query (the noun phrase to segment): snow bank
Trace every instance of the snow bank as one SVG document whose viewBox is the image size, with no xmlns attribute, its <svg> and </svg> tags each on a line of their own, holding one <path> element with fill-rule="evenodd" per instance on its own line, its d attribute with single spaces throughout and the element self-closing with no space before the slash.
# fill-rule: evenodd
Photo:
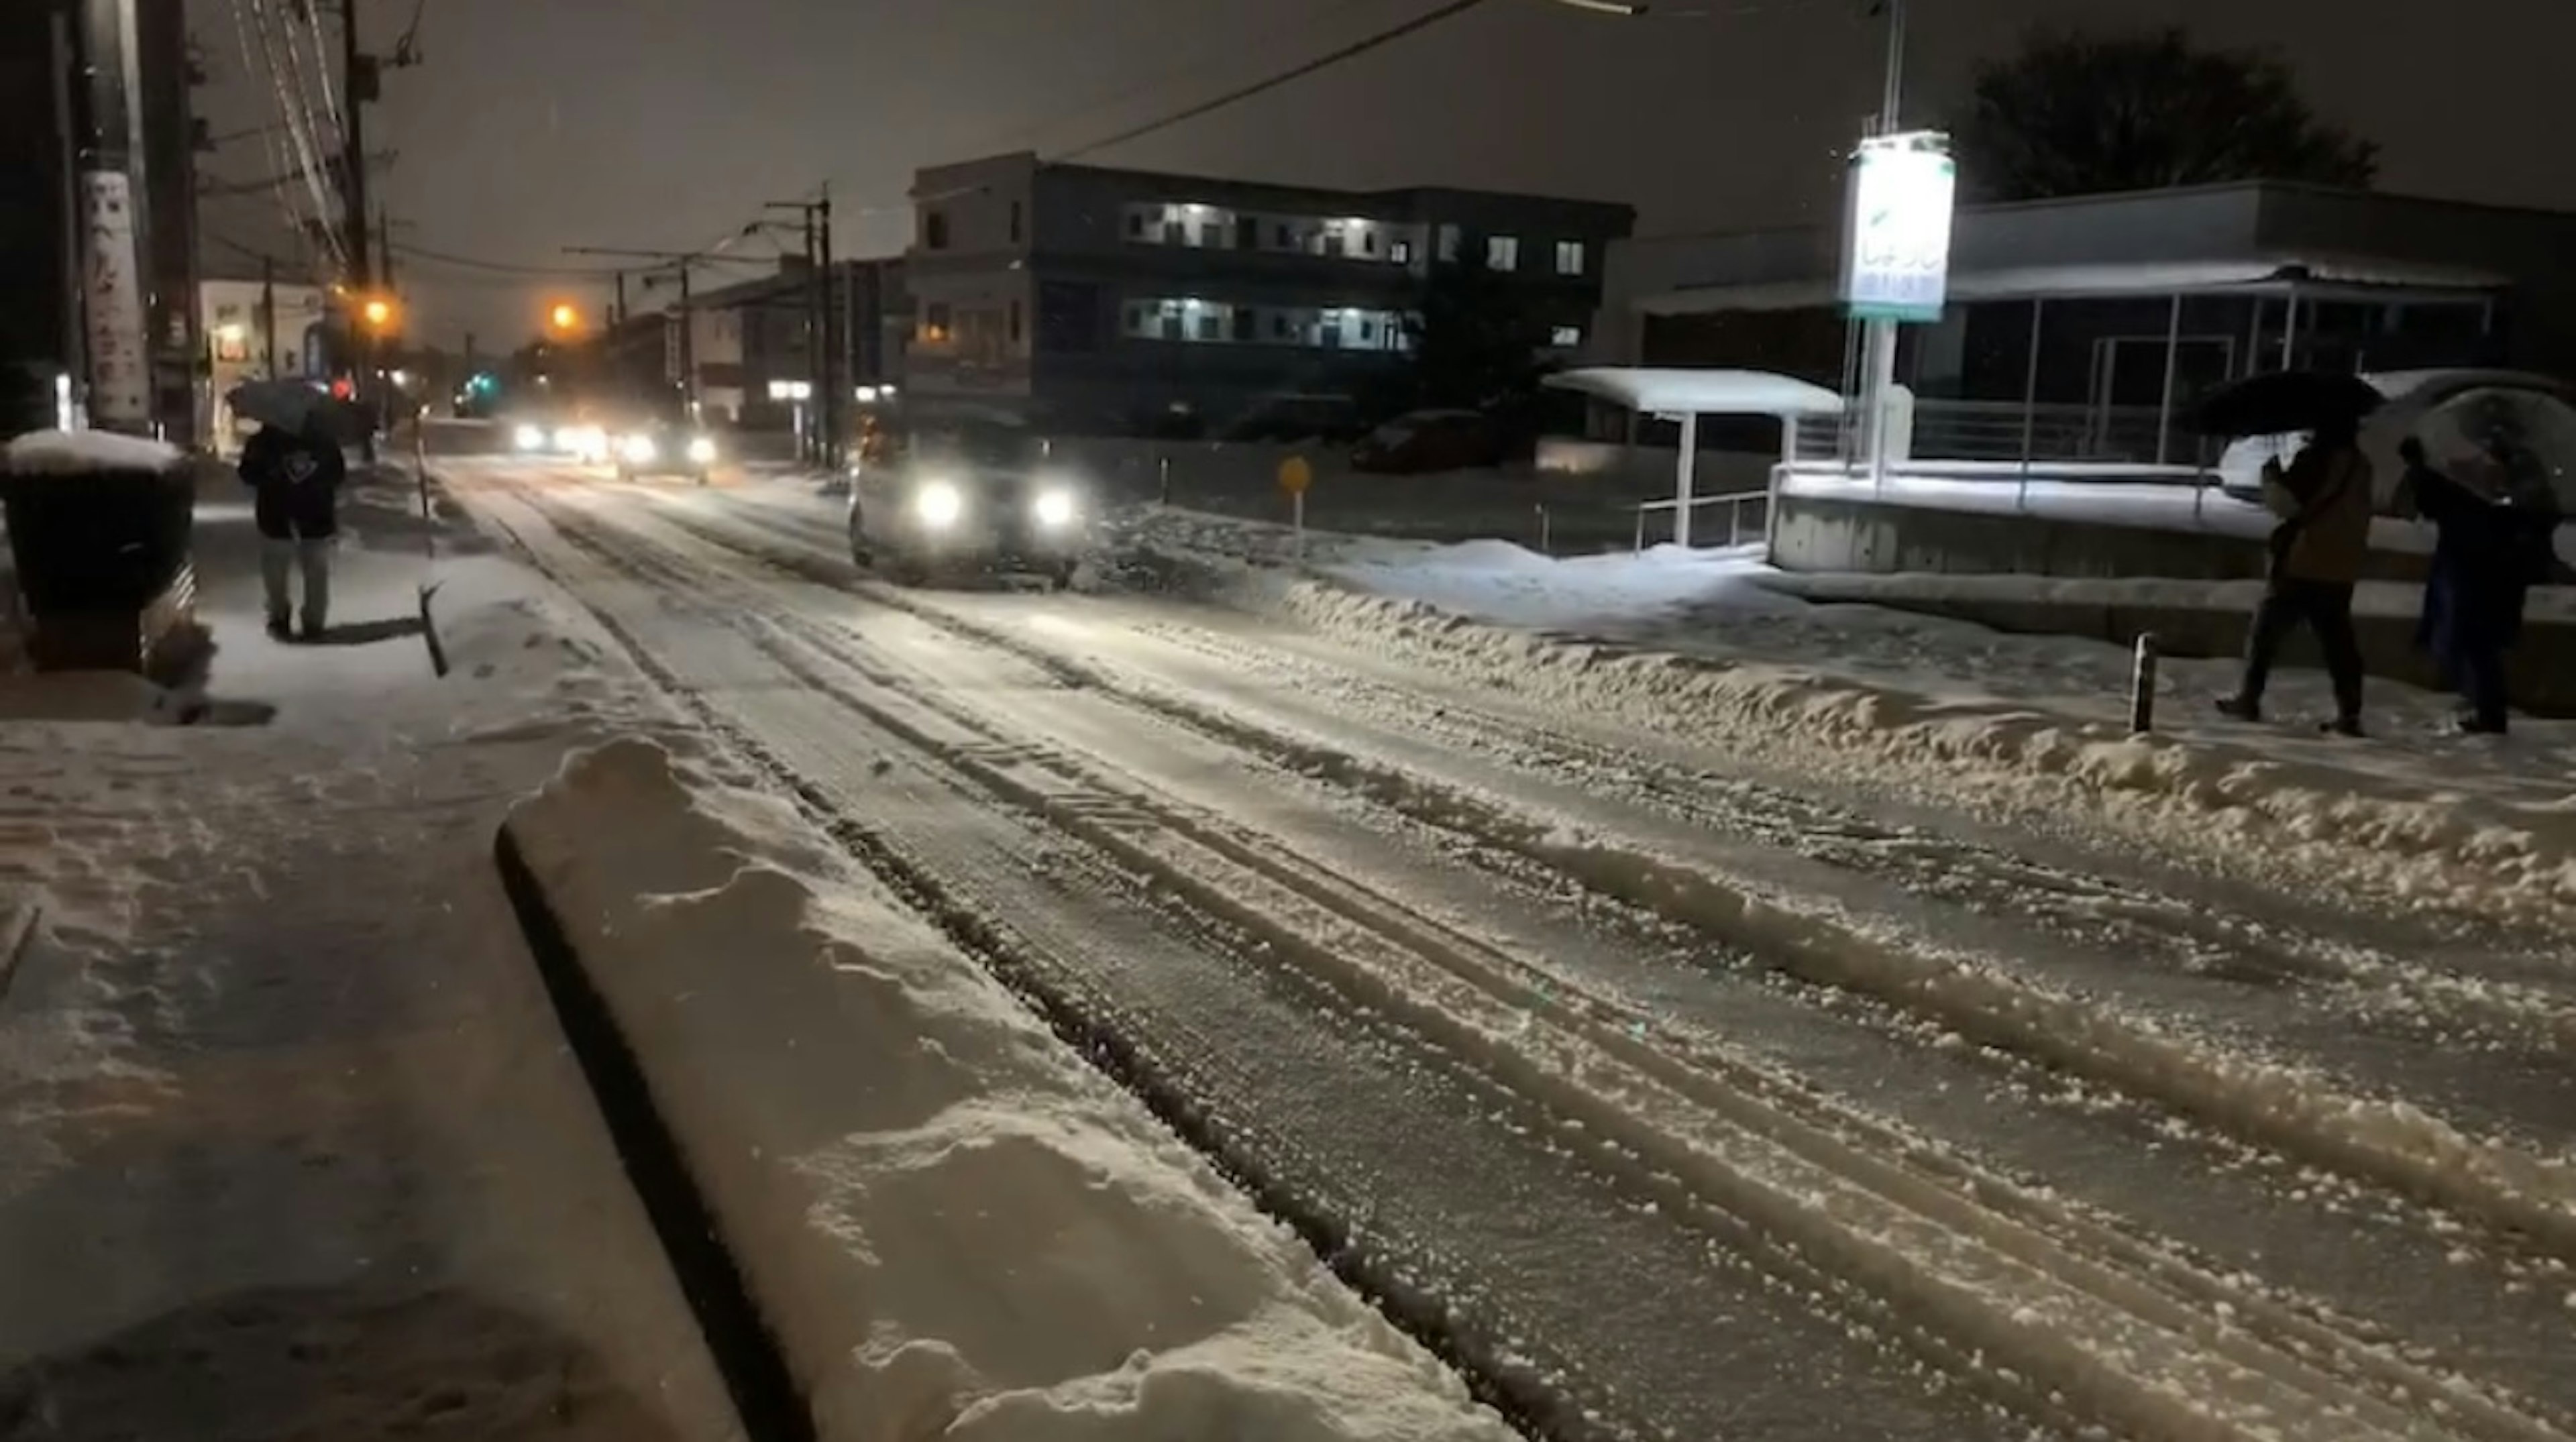
<svg viewBox="0 0 2576 1442">
<path fill-rule="evenodd" d="M 1487 540 L 1401 551 L 1383 547 L 1316 568 L 1324 574 L 1377 594 L 1397 595 L 1515 626 L 1573 628 L 1612 618 L 1624 620 L 1662 615 L 1722 598 L 1748 609 L 1784 609 L 1794 604 L 1760 590 L 1752 578 L 1766 572 L 1759 546 L 1705 551 L 1664 544 L 1638 554 L 1623 553 L 1558 561 L 1503 540 Z"/>
<path fill-rule="evenodd" d="M 1799 767 L 1995 804 L 2025 815 L 2063 815 L 2070 805 L 2154 846 L 2209 858 L 2245 874 L 2374 892 L 2404 904 L 2520 917 L 2559 925 L 2576 919 L 2576 795 L 2537 800 L 2470 794 L 2431 777 L 2384 773 L 2221 743 L 2131 736 L 2123 725 L 1988 698 L 1928 693 L 1784 663 L 1738 661 L 1547 634 L 1479 622 L 1422 600 L 1367 594 L 1332 580 L 1307 579 L 1241 593 L 1350 644 L 1502 689 Z"/>
<path fill-rule="evenodd" d="M 159 471 L 174 470 L 187 462 L 185 452 L 160 441 L 95 430 L 69 431 L 36 432 L 13 439 L 0 454 L 0 470 L 13 475 L 71 477 L 108 469 Z"/>
<path fill-rule="evenodd" d="M 1469 1403 L 1459 1382 L 1331 1279 L 1296 1238 L 1258 1215 L 1123 1093 L 1065 1049 L 997 984 L 838 856 L 784 803 L 710 783 L 647 742 L 626 740 L 574 757 L 545 792 L 515 809 L 505 828 L 627 1044 L 825 1439 L 1219 1437 L 1290 1442 L 1508 1438 L 1507 1428 Z"/>
</svg>

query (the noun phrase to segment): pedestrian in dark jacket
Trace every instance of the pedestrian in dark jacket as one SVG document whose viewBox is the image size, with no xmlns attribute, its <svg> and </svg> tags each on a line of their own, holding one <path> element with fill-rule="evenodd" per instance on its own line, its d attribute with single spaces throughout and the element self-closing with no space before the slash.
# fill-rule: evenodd
<svg viewBox="0 0 2576 1442">
<path fill-rule="evenodd" d="M 302 580 L 301 636 L 316 641 L 327 632 L 330 550 L 336 532 L 338 494 L 347 472 L 338 442 L 327 434 L 318 416 L 301 431 L 266 425 L 247 441 L 239 467 L 241 478 L 255 490 L 254 518 L 262 540 L 262 566 L 269 634 L 281 640 L 289 638 L 291 619 L 289 585 L 292 572 L 300 565 Z"/>
<path fill-rule="evenodd" d="M 2337 714 L 2325 729 L 2348 736 L 2362 735 L 2363 665 L 2352 617 L 2354 592 L 2365 565 L 2374 506 L 2372 467 L 2359 448 L 2357 421 L 2343 421 L 2318 428 L 2285 472 L 2276 461 L 2265 463 L 2263 482 L 2265 503 L 2281 520 L 2272 537 L 2273 559 L 2266 593 L 2252 622 L 2239 691 L 2216 702 L 2221 713 L 2243 720 L 2260 720 L 2262 697 L 2280 645 L 2299 624 L 2307 624 L 2318 637 L 2335 694 Z"/>
<path fill-rule="evenodd" d="M 2528 582 L 2521 573 L 2520 517 L 2513 513 L 2483 468 L 2470 467 L 2457 476 L 2429 465 L 2420 441 L 2410 436 L 2400 447 L 2408 468 L 2398 490 L 2399 509 L 2433 524 L 2437 534 L 2417 632 L 2417 643 L 2427 648 L 2470 708 L 2459 720 L 2462 731 L 2473 734 L 2502 734 L 2507 730 L 2508 699 L 2503 656 L 2519 632 Z"/>
</svg>

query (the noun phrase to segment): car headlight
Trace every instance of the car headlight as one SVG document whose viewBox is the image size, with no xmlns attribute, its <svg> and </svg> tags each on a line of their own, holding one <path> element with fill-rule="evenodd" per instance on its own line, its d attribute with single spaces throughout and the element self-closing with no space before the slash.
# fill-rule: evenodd
<svg viewBox="0 0 2576 1442">
<path fill-rule="evenodd" d="M 545 431 L 536 425 L 522 424 L 513 431 L 514 448 L 520 451 L 533 451 L 545 449 L 547 437 Z"/>
<path fill-rule="evenodd" d="M 1034 519 L 1044 528 L 1060 528 L 1073 523 L 1078 511 L 1075 494 L 1066 487 L 1051 487 L 1039 493 L 1033 504 Z"/>
<path fill-rule="evenodd" d="M 627 463 L 635 465 L 651 464 L 658 459 L 658 448 L 653 438 L 643 434 L 635 434 L 624 437 L 619 451 Z"/>
<path fill-rule="evenodd" d="M 934 529 L 943 529 L 956 523 L 962 517 L 966 500 L 957 486 L 949 482 L 939 481 L 924 485 L 915 497 L 916 512 L 923 523 Z"/>
<path fill-rule="evenodd" d="M 710 464 L 717 459 L 717 449 L 713 439 L 705 436 L 695 436 L 688 442 L 687 455 L 692 464 Z"/>
</svg>

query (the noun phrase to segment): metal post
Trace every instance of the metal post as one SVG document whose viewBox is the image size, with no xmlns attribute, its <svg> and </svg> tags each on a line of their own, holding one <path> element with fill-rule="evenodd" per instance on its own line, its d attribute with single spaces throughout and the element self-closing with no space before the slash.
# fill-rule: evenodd
<svg viewBox="0 0 2576 1442">
<path fill-rule="evenodd" d="M 2183 318 L 2184 296 L 2177 291 L 2171 303 L 2159 414 L 2159 429 L 2156 448 L 2156 464 L 2161 467 L 2168 462 L 2171 418 L 2178 375 L 2178 349 Z"/>
<path fill-rule="evenodd" d="M 88 415 L 93 426 L 141 435 L 151 430 L 148 342 L 138 226 L 140 149 L 134 142 L 135 115 L 130 99 L 134 25 L 133 0 L 82 0 L 71 40 L 80 81 L 73 93 L 78 148 L 80 252 L 75 272 L 84 278 L 81 294 Z"/>
<path fill-rule="evenodd" d="M 2020 472 L 2017 491 L 2016 510 L 2026 511 L 2035 443 L 2036 393 L 2040 370 L 2045 297 L 2034 297 L 2026 369 Z"/>
<path fill-rule="evenodd" d="M 1867 380 L 1868 413 L 1865 419 L 1870 477 L 1874 490 L 1883 489 L 1888 464 L 1890 398 L 1894 386 L 1898 343 L 1896 323 L 1885 319 L 1866 322 L 1869 370 Z"/>
<path fill-rule="evenodd" d="M 2286 371 L 2295 368 L 2296 360 L 2295 344 L 2299 319 L 2299 295 L 2294 283 L 2287 289 L 2287 295 L 2281 368 Z"/>
<path fill-rule="evenodd" d="M 2144 632 L 2137 637 L 2134 656 L 2131 705 L 2131 733 L 2142 735 L 2152 731 L 2158 666 L 2158 642 L 2153 632 Z"/>
<path fill-rule="evenodd" d="M 1692 504 L 1695 481 L 1698 427 L 1697 412 L 1684 412 L 1681 421 L 1674 530 L 1675 545 L 1687 549 L 1691 543 Z"/>
<path fill-rule="evenodd" d="M 626 278 L 626 272 L 619 270 L 613 275 L 614 291 L 614 301 L 612 326 L 622 327 L 627 318 L 628 306 Z"/>
</svg>

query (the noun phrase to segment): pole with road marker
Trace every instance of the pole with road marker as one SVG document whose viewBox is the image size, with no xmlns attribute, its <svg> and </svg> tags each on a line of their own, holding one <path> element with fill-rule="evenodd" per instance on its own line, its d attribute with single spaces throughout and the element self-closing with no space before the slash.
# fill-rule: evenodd
<svg viewBox="0 0 2576 1442">
<path fill-rule="evenodd" d="M 1305 498 L 1313 479 L 1311 466 L 1302 455 L 1291 455 L 1281 461 L 1277 473 L 1279 486 L 1290 498 L 1295 557 L 1302 562 L 1305 552 Z"/>
<path fill-rule="evenodd" d="M 2152 731 L 2159 658 L 2157 638 L 2153 632 L 2141 632 L 2136 640 L 2133 667 L 2130 726 L 2133 735 L 2145 735 Z"/>
</svg>

